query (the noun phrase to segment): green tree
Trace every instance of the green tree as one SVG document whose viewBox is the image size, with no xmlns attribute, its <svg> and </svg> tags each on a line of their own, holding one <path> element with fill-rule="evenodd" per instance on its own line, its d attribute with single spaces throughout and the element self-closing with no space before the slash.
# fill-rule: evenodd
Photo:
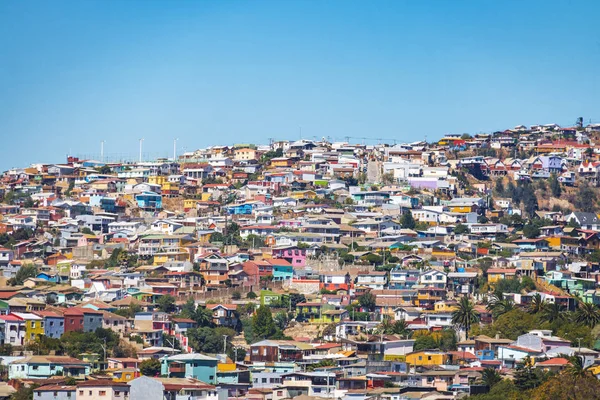
<svg viewBox="0 0 600 400">
<path fill-rule="evenodd" d="M 469 232 L 469 228 L 465 225 L 459 223 L 455 226 L 454 231 L 455 234 L 464 234 Z"/>
<path fill-rule="evenodd" d="M 439 348 L 443 351 L 455 351 L 457 348 L 457 341 L 456 332 L 452 329 L 444 329 L 441 334 L 439 341 Z"/>
<path fill-rule="evenodd" d="M 273 320 L 271 311 L 269 307 L 261 305 L 257 310 L 252 320 L 253 333 L 256 338 L 267 339 L 271 338 L 277 334 L 277 328 Z"/>
<path fill-rule="evenodd" d="M 402 227 L 402 228 L 409 229 L 414 229 L 416 225 L 416 222 L 412 214 L 412 212 L 408 211 L 404 213 L 400 219 L 400 223 Z"/>
<path fill-rule="evenodd" d="M 363 309 L 366 309 L 371 312 L 375 310 L 376 304 L 376 296 L 369 292 L 367 292 L 360 296 L 359 295 L 358 301 L 360 305 Z"/>
<path fill-rule="evenodd" d="M 575 314 L 575 318 L 574 319 L 576 323 L 585 325 L 591 328 L 595 327 L 600 321 L 600 310 L 597 305 L 590 303 L 580 302 L 578 309 Z"/>
<path fill-rule="evenodd" d="M 540 233 L 540 231 L 539 227 L 534 224 L 530 223 L 527 223 L 523 228 L 523 233 L 526 237 L 530 239 L 539 237 Z"/>
<path fill-rule="evenodd" d="M 160 311 L 167 313 L 171 313 L 175 311 L 176 310 L 175 299 L 173 296 L 167 294 L 160 297 L 156 303 Z"/>
<path fill-rule="evenodd" d="M 483 384 L 491 388 L 503 380 L 501 376 L 496 369 L 492 368 L 485 368 L 482 372 L 482 377 L 481 379 Z"/>
<path fill-rule="evenodd" d="M 495 189 L 496 193 L 500 196 L 504 196 L 505 189 L 504 186 L 502 179 L 503 178 L 497 178 L 495 182 Z"/>
<path fill-rule="evenodd" d="M 83 234 L 92 235 L 94 234 L 92 230 L 91 229 L 87 227 L 83 227 L 81 230 L 82 235 Z"/>
<path fill-rule="evenodd" d="M 33 385 L 26 386 L 24 385 L 19 388 L 16 392 L 11 395 L 11 400 L 33 400 L 34 396 L 33 390 L 34 391 L 40 385 L 36 384 L 31 384 Z"/>
<path fill-rule="evenodd" d="M 560 197 L 562 192 L 560 183 L 557 178 L 556 174 L 552 174 L 549 179 L 549 184 L 551 192 L 553 197 L 559 198 Z"/>
<path fill-rule="evenodd" d="M 595 191 L 586 183 L 582 183 L 576 193 L 573 203 L 576 210 L 583 212 L 595 212 L 596 208 L 596 201 L 597 197 Z"/>
<path fill-rule="evenodd" d="M 433 349 L 437 349 L 440 347 L 439 346 L 435 339 L 430 335 L 421 335 L 416 338 L 413 347 L 413 351 L 428 350 Z"/>
<path fill-rule="evenodd" d="M 487 327 L 485 334 L 492 336 L 501 333 L 503 337 L 515 340 L 521 335 L 539 327 L 539 323 L 534 316 L 516 307 L 515 309 L 499 316 L 492 325 Z"/>
<path fill-rule="evenodd" d="M 532 297 L 532 300 L 529 306 L 529 312 L 535 314 L 539 313 L 543 310 L 546 305 L 541 296 L 538 292 Z"/>
<path fill-rule="evenodd" d="M 547 322 L 551 324 L 558 322 L 562 322 L 566 320 L 567 316 L 564 312 L 563 308 L 557 303 L 550 303 L 545 305 L 544 309 L 541 311 L 540 316 L 541 320 Z"/>
<path fill-rule="evenodd" d="M 505 298 L 498 298 L 497 296 L 493 296 L 493 300 L 489 302 L 487 307 L 488 311 L 491 311 L 494 318 L 497 318 L 502 315 L 514 309 L 514 303 L 511 299 Z"/>
<path fill-rule="evenodd" d="M 567 373 L 563 373 L 556 376 L 550 377 L 531 392 L 529 399 L 534 400 L 557 400 L 561 399 L 576 400 L 600 400 L 600 381 L 595 377 L 588 374 L 581 376 L 574 376 Z"/>
<path fill-rule="evenodd" d="M 249 299 L 253 299 L 257 298 L 257 297 L 256 293 L 255 293 L 251 291 L 249 293 L 248 291 L 247 298 Z"/>
<path fill-rule="evenodd" d="M 458 304 L 458 309 L 452 313 L 452 323 L 460 326 L 465 330 L 467 337 L 472 324 L 479 322 L 479 313 L 475 310 L 474 305 L 467 296 L 462 296 Z"/>
<path fill-rule="evenodd" d="M 9 285 L 17 286 L 22 285 L 27 278 L 33 278 L 37 276 L 38 271 L 36 265 L 23 265 L 17 272 L 14 278 L 9 279 Z"/>
<path fill-rule="evenodd" d="M 509 379 L 505 379 L 495 384 L 491 389 L 490 392 L 486 394 L 482 394 L 469 397 L 469 399 L 476 400 L 527 400 L 524 398 L 520 397 L 521 393 L 515 386 L 513 382 Z"/>
<path fill-rule="evenodd" d="M 532 367 L 533 363 L 529 357 L 526 357 L 524 361 L 524 365 L 518 367 L 514 374 L 514 383 L 517 388 L 523 391 L 535 388 L 539 386 L 542 382 L 541 370 L 537 370 Z"/>
<path fill-rule="evenodd" d="M 154 358 L 150 358 L 143 361 L 139 364 L 140 373 L 145 376 L 154 377 L 160 375 L 161 371 L 161 364 L 159 360 Z"/>
</svg>

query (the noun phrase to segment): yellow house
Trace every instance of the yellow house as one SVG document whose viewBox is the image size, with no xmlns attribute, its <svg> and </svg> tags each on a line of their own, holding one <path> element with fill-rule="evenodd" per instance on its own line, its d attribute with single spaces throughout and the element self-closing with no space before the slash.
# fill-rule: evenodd
<svg viewBox="0 0 600 400">
<path fill-rule="evenodd" d="M 219 362 L 217 365 L 217 371 L 220 372 L 230 372 L 235 371 L 237 367 L 235 362 Z"/>
<path fill-rule="evenodd" d="M 442 302 L 436 302 L 434 305 L 434 312 L 439 313 L 453 312 L 453 311 L 457 310 L 458 307 L 454 304 L 449 304 L 445 302 L 441 301 Z"/>
<path fill-rule="evenodd" d="M 179 195 L 179 184 L 176 182 L 171 182 L 167 181 L 161 184 L 161 192 L 162 194 L 167 196 L 168 197 L 175 197 Z"/>
<path fill-rule="evenodd" d="M 162 186 L 164 183 L 168 182 L 167 177 L 163 175 L 153 175 L 148 177 L 148 183 Z"/>
<path fill-rule="evenodd" d="M 316 192 L 315 192 L 311 190 L 305 190 L 303 191 L 295 191 L 290 193 L 290 197 L 297 200 L 300 199 L 315 199 L 317 196 Z"/>
<path fill-rule="evenodd" d="M 26 334 L 25 335 L 25 342 L 32 342 L 36 339 L 38 335 L 45 335 L 44 323 L 44 319 L 34 314 L 30 313 L 13 313 L 17 316 L 25 321 Z"/>
<path fill-rule="evenodd" d="M 203 243 L 207 243 L 209 242 L 211 237 L 214 232 L 215 231 L 199 231 L 198 234 L 198 242 Z"/>
<path fill-rule="evenodd" d="M 456 213 L 468 213 L 475 212 L 478 206 L 474 205 L 461 205 L 459 206 L 449 206 L 450 211 Z"/>
<path fill-rule="evenodd" d="M 236 149 L 234 152 L 234 159 L 237 161 L 241 161 L 254 160 L 258 158 L 257 155 L 256 149 L 248 148 L 239 148 L 241 149 Z"/>
<path fill-rule="evenodd" d="M 488 283 L 495 283 L 502 279 L 507 279 L 514 278 L 516 273 L 516 269 L 500 268 L 490 268 L 487 272 L 487 279 Z"/>
<path fill-rule="evenodd" d="M 124 369 L 117 370 L 112 372 L 113 380 L 113 381 L 118 382 L 128 382 L 140 376 L 141 375 L 139 371 L 135 368 L 122 368 Z"/>
<path fill-rule="evenodd" d="M 406 355 L 406 362 L 413 366 L 430 366 L 443 365 L 447 364 L 449 357 L 447 354 L 439 351 L 431 350 L 424 350 L 410 353 Z"/>
<path fill-rule="evenodd" d="M 279 157 L 281 158 L 275 158 L 271 159 L 271 166 L 276 167 L 291 167 L 293 161 L 289 158 L 283 157 Z"/>
<path fill-rule="evenodd" d="M 153 265 L 161 265 L 171 261 L 176 262 L 174 261 L 182 262 L 189 261 L 189 253 L 186 251 L 179 251 L 181 252 L 171 253 L 172 252 L 166 253 L 158 253 L 154 255 Z"/>
<path fill-rule="evenodd" d="M 153 257 L 154 260 L 153 265 L 158 265 L 163 264 L 168 261 L 185 261 L 189 260 L 189 253 L 182 247 L 186 244 L 193 242 L 194 239 L 188 235 L 174 235 L 152 234 L 141 237 L 139 241 L 138 253 L 140 257 Z"/>
<path fill-rule="evenodd" d="M 184 211 L 186 212 L 190 210 L 196 209 L 197 205 L 197 203 L 201 200 L 195 199 L 184 199 L 184 203 L 183 201 L 184 207 Z"/>
</svg>

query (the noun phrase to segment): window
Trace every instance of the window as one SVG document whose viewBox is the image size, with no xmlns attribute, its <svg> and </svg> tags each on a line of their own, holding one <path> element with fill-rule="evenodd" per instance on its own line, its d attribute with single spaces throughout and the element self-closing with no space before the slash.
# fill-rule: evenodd
<svg viewBox="0 0 600 400">
<path fill-rule="evenodd" d="M 262 383 L 267 383 L 267 378 L 262 378 Z"/>
<path fill-rule="evenodd" d="M 39 368 L 39 366 L 35 365 L 33 366 L 32 367 L 33 370 L 38 370 Z"/>
<path fill-rule="evenodd" d="M 79 396 L 83 396 L 84 395 L 84 391 L 83 390 L 79 390 Z"/>
<path fill-rule="evenodd" d="M 90 391 L 88 392 L 89 396 L 92 396 L 92 390 L 88 390 Z"/>
<path fill-rule="evenodd" d="M 54 321 L 50 321 L 49 324 L 50 326 L 54 326 Z"/>
<path fill-rule="evenodd" d="M 115 397 L 118 396 L 120 396 L 120 391 L 115 391 L 114 393 Z"/>
</svg>

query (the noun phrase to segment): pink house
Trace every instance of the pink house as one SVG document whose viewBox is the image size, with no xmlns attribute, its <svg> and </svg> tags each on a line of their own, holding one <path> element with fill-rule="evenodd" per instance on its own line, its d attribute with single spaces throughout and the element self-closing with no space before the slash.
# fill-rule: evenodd
<svg viewBox="0 0 600 400">
<path fill-rule="evenodd" d="M 287 246 L 283 247 L 279 247 L 273 248 L 272 253 L 273 258 L 283 259 L 287 261 L 294 267 L 298 266 L 300 267 L 306 265 L 306 249 L 300 249 L 296 246 Z"/>
</svg>

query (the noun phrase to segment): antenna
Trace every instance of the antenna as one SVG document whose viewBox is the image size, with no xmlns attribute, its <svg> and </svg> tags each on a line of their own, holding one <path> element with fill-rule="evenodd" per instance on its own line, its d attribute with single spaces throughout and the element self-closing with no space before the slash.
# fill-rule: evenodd
<svg viewBox="0 0 600 400">
<path fill-rule="evenodd" d="M 141 164 L 142 160 L 142 145 L 144 140 L 145 139 L 141 138 L 139 140 L 139 161 Z"/>
</svg>

